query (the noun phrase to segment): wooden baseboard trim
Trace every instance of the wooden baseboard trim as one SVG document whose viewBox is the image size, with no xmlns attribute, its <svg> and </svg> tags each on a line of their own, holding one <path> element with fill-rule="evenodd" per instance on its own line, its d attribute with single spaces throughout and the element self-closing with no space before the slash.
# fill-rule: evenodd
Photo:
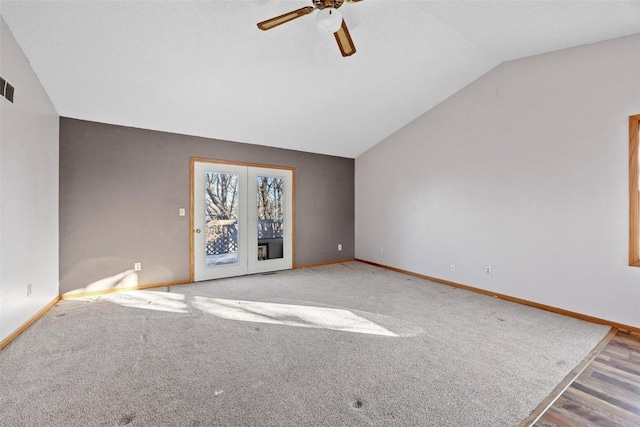
<svg viewBox="0 0 640 427">
<path fill-rule="evenodd" d="M 612 328 L 607 334 L 596 346 L 579 365 L 575 367 L 549 395 L 549 396 L 542 401 L 527 418 L 520 423 L 519 427 L 530 427 L 534 425 L 564 392 L 593 361 L 597 357 L 607 344 L 611 341 L 619 330 Z"/>
<path fill-rule="evenodd" d="M 47 304 L 36 313 L 32 316 L 24 323 L 6 338 L 0 342 L 0 350 L 4 349 L 8 345 L 23 332 L 43 315 L 60 300 L 60 296 L 56 296 L 52 301 Z"/>
<path fill-rule="evenodd" d="M 341 263 L 355 261 L 355 259 L 353 258 L 345 258 L 347 259 L 333 260 L 307 264 L 299 265 L 295 266 L 294 269 L 299 269 L 316 267 L 335 264 L 339 264 Z"/>
<path fill-rule="evenodd" d="M 177 286 L 192 283 L 190 280 L 181 280 L 177 281 L 151 284 L 145 284 L 128 287 L 122 287 L 84 292 L 78 292 L 72 291 L 61 295 L 59 299 L 65 300 L 89 297 L 120 292 L 139 290 L 143 290 L 162 287 Z"/>
<path fill-rule="evenodd" d="M 454 282 L 409 271 L 365 260 L 356 258 L 355 261 L 387 269 L 393 271 L 417 277 L 438 283 L 501 299 L 543 310 L 594 323 L 608 326 L 623 331 L 631 333 L 640 334 L 640 327 L 636 327 L 615 322 L 605 319 L 595 317 L 576 312 L 523 299 L 478 288 Z"/>
</svg>

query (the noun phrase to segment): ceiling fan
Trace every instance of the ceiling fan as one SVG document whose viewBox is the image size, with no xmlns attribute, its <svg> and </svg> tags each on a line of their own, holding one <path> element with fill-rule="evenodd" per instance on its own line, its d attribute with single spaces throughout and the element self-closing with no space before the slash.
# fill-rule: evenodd
<svg viewBox="0 0 640 427">
<path fill-rule="evenodd" d="M 318 9 L 318 27 L 329 32 L 333 32 L 343 57 L 352 56 L 356 51 L 356 49 L 345 22 L 341 15 L 337 10 L 344 2 L 351 3 L 362 1 L 363 0 L 311 0 L 313 5 L 301 8 L 267 20 L 257 24 L 258 28 L 265 31 L 308 14 Z"/>
</svg>

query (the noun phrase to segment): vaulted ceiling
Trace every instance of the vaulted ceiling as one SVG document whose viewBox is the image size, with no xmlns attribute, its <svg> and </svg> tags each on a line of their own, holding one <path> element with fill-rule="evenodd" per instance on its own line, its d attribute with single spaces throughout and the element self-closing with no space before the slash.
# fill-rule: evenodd
<svg viewBox="0 0 640 427">
<path fill-rule="evenodd" d="M 515 59 L 640 32 L 640 1 L 453 1 L 365 0 L 340 7 L 358 52 L 343 59 L 332 34 L 320 33 L 311 14 L 264 32 L 255 23 L 311 4 L 311 0 L 103 1 L 97 0 L 0 1 L 0 11 L 61 116 L 150 129 L 355 158 L 500 63 Z"/>
</svg>

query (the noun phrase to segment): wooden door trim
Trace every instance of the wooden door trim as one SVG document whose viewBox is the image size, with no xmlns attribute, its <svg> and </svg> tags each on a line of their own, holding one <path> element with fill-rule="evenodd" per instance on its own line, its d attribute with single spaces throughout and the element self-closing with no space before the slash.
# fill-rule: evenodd
<svg viewBox="0 0 640 427">
<path fill-rule="evenodd" d="M 638 171 L 639 173 L 638 158 L 639 139 L 640 119 L 640 115 L 629 116 L 629 266 L 640 266 L 640 250 L 639 246 L 640 242 L 640 232 L 639 225 L 640 217 Z"/>
</svg>

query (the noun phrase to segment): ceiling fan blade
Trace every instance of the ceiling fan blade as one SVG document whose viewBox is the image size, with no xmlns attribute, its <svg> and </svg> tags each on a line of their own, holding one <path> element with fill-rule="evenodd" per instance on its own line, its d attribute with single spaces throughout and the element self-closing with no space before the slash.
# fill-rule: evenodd
<svg viewBox="0 0 640 427">
<path fill-rule="evenodd" d="M 290 12 L 284 14 L 270 19 L 257 24 L 258 28 L 265 31 L 290 21 L 300 17 L 308 14 L 315 10 L 315 7 L 309 6 Z"/>
<path fill-rule="evenodd" d="M 345 22 L 344 19 L 340 28 L 334 34 L 336 40 L 340 49 L 342 56 L 345 57 L 353 55 L 356 51 L 356 49 Z"/>
</svg>

